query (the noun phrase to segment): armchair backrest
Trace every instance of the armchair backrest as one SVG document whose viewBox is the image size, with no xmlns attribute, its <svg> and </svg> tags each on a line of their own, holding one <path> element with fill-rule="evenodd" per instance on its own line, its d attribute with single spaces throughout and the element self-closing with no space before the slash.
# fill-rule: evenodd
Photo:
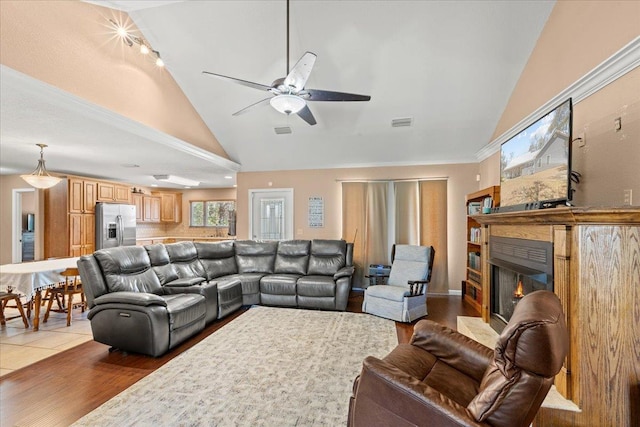
<svg viewBox="0 0 640 427">
<path fill-rule="evenodd" d="M 554 380 L 554 376 L 560 371 L 568 349 L 568 335 L 561 305 L 557 296 L 551 291 L 537 291 L 527 295 L 519 301 L 509 322 L 498 339 L 494 353 L 494 359 L 489 365 L 482 380 L 479 392 L 467 407 L 478 421 L 486 421 L 494 427 L 529 425 L 535 416 Z"/>
<path fill-rule="evenodd" d="M 388 285 L 406 287 L 409 280 L 430 280 L 435 251 L 432 246 L 400 245 L 394 245 L 392 266 L 389 274 Z"/>
</svg>

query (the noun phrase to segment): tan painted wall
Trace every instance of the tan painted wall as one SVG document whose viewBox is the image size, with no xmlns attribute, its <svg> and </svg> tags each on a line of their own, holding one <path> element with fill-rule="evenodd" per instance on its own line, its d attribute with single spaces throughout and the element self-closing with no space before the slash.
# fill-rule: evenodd
<svg viewBox="0 0 640 427">
<path fill-rule="evenodd" d="M 7 264 L 12 262 L 12 215 L 13 189 L 33 189 L 18 175 L 0 175 L 0 264 Z M 33 212 L 36 213 L 35 224 L 35 259 L 42 259 L 42 235 L 44 221 L 39 207 L 43 205 L 43 192 L 39 190 L 35 190 L 33 204 Z"/>
<path fill-rule="evenodd" d="M 640 34 L 640 1 L 594 0 L 578 0 L 557 2 L 515 87 L 503 114 L 496 127 L 492 140 L 496 138 L 508 130 L 520 120 L 538 108 L 619 50 Z"/>
<path fill-rule="evenodd" d="M 640 34 L 640 1 L 558 1 L 516 86 L 494 133 L 493 138 L 497 137 L 604 61 Z M 640 159 L 640 69 L 636 69 L 607 86 L 574 106 L 573 125 L 574 139 L 584 133 L 587 143 L 584 149 L 574 145 L 573 168 L 583 175 L 582 183 L 577 186 L 573 202 L 577 205 L 594 205 L 613 206 L 623 204 L 623 189 L 633 189 L 633 205 L 640 205 L 640 175 L 637 170 Z M 499 185 L 499 152 L 480 162 L 481 186 Z M 624 117 L 622 132 L 614 132 L 613 127 L 614 117 Z"/>
<path fill-rule="evenodd" d="M 237 229 L 239 239 L 248 238 L 249 221 L 248 210 L 250 189 L 294 188 L 294 238 L 308 239 L 321 238 L 344 238 L 349 242 L 354 236 L 343 236 L 341 228 L 341 180 L 407 179 L 448 177 L 448 229 L 449 289 L 459 290 L 466 271 L 466 219 L 464 206 L 466 194 L 477 190 L 478 184 L 476 180 L 478 164 L 454 164 L 448 165 L 413 166 L 399 167 L 308 170 L 265 172 L 246 172 L 237 174 L 237 202 L 238 206 Z M 325 205 L 325 228 L 309 228 L 307 223 L 308 207 L 308 198 L 314 196 L 323 196 Z"/>
<path fill-rule="evenodd" d="M 19 1 L 1 0 L 0 5 L 0 61 L 4 65 L 62 89 L 89 101 L 228 159 L 228 155 L 197 113 L 167 69 L 159 69 L 149 58 L 139 54 L 137 49 L 129 47 L 115 38 L 108 19 L 132 22 L 125 13 L 78 1 Z"/>
</svg>

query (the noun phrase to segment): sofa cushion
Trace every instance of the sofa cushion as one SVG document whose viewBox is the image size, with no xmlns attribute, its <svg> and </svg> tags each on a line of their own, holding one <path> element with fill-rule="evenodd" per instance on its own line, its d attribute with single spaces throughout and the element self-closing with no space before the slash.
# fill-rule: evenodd
<svg viewBox="0 0 640 427">
<path fill-rule="evenodd" d="M 157 276 L 151 268 L 149 256 L 144 248 L 139 246 L 127 246 L 97 250 L 94 255 L 104 275 L 106 284 L 109 292 L 127 291 L 132 292 L 145 292 L 157 294 L 162 294 L 162 290 L 160 282 Z"/>
<path fill-rule="evenodd" d="M 195 246 L 193 242 L 180 242 L 178 243 L 166 244 L 165 246 L 171 262 L 179 278 L 203 277 L 206 278 L 206 274 L 203 266 L 198 258 L 198 254 Z"/>
<path fill-rule="evenodd" d="M 275 261 L 275 273 L 294 274 L 305 275 L 307 272 L 310 249 L 310 241 L 306 240 L 294 240 L 290 241 L 280 241 L 278 245 L 276 258 Z"/>
<path fill-rule="evenodd" d="M 305 276 L 299 278 L 297 284 L 297 294 L 301 296 L 318 297 L 334 297 L 336 285 L 332 278 L 328 276 Z"/>
<path fill-rule="evenodd" d="M 387 300 L 400 302 L 404 301 L 404 298 L 411 296 L 409 286 L 399 287 L 401 286 L 381 285 L 376 285 L 374 286 L 369 286 L 366 290 L 367 297 L 372 297 L 379 298 Z"/>
<path fill-rule="evenodd" d="M 276 274 L 272 275 L 268 275 L 263 277 L 260 282 L 260 292 L 263 294 L 288 295 L 296 295 L 296 285 L 297 281 L 300 276 L 287 274 Z"/>
<path fill-rule="evenodd" d="M 238 269 L 238 273 L 262 273 L 269 274 L 273 273 L 278 242 L 236 241 L 235 244 L 235 253 Z"/>
<path fill-rule="evenodd" d="M 322 240 L 316 239 L 311 242 L 311 253 L 309 261 L 309 265 L 307 274 L 312 275 L 327 275 L 332 276 L 345 265 L 346 259 L 346 242 L 343 240 Z"/>
<path fill-rule="evenodd" d="M 235 280 L 240 280 L 242 287 L 242 291 L 243 295 L 252 294 L 256 294 L 260 292 L 260 279 L 265 275 L 261 273 L 245 273 L 243 274 L 235 274 L 224 276 L 218 277 L 213 281 L 217 281 L 219 283 L 224 283 Z"/>
<path fill-rule="evenodd" d="M 234 244 L 233 240 L 223 242 L 195 242 L 194 244 L 201 263 L 206 273 L 207 281 L 220 276 L 224 276 L 234 274 L 238 272 L 235 255 Z"/>
<path fill-rule="evenodd" d="M 158 244 L 146 245 L 144 247 L 150 259 L 151 265 L 162 285 L 175 280 L 178 279 L 178 275 L 170 260 L 169 255 L 164 244 Z"/>
</svg>

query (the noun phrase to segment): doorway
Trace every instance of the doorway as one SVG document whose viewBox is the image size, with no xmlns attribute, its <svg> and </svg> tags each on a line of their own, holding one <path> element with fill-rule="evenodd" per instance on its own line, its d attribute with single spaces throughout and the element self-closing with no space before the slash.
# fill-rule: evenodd
<svg viewBox="0 0 640 427">
<path fill-rule="evenodd" d="M 20 263 L 24 261 L 30 261 L 34 260 L 36 243 L 35 238 L 35 220 L 37 209 L 36 193 L 34 188 L 12 189 L 12 263 Z"/>
<path fill-rule="evenodd" d="M 249 210 L 251 211 L 249 228 L 250 238 L 254 240 L 288 240 L 293 239 L 293 189 L 270 189 L 266 190 L 249 190 Z"/>
</svg>

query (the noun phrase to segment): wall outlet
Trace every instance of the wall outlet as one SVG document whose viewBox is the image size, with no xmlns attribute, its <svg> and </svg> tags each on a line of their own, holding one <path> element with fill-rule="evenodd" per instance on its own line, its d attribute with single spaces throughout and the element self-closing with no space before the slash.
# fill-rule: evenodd
<svg viewBox="0 0 640 427">
<path fill-rule="evenodd" d="M 628 206 L 632 205 L 632 189 L 626 189 L 624 190 L 623 205 Z"/>
</svg>

